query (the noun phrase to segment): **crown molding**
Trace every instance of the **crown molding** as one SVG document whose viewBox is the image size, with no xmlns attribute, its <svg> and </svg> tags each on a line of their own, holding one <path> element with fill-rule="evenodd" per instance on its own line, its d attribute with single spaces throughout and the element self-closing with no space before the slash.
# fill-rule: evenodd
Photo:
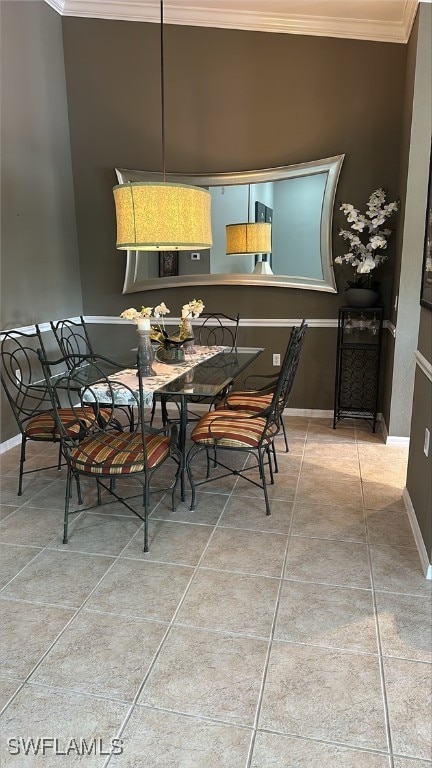
<svg viewBox="0 0 432 768">
<path fill-rule="evenodd" d="M 243 30 L 356 39 L 383 42 L 404 43 L 408 41 L 418 5 L 418 0 L 405 0 L 401 17 L 397 20 L 369 19 L 360 19 L 337 16 L 324 16 L 263 11 L 248 9 L 244 10 L 223 8 L 216 0 L 207 0 L 206 7 L 194 4 L 194 0 L 187 0 L 183 6 L 167 4 L 164 10 L 164 21 L 169 24 L 223 28 Z M 160 6 L 157 0 L 88 0 L 44 0 L 60 14 L 65 16 L 160 23 Z"/>
</svg>

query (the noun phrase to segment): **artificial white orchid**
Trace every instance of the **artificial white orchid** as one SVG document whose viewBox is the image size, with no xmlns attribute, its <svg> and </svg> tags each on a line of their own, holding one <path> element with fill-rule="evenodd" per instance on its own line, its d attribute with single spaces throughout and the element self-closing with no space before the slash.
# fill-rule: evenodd
<svg viewBox="0 0 432 768">
<path fill-rule="evenodd" d="M 127 320 L 134 321 L 138 326 L 144 318 L 149 320 L 153 317 L 160 322 L 153 325 L 148 325 L 152 340 L 165 345 L 178 344 L 193 338 L 189 318 L 198 318 L 204 309 L 204 304 L 202 300 L 194 299 L 182 307 L 181 319 L 178 335 L 169 336 L 165 328 L 164 317 L 171 312 L 164 302 L 154 307 L 146 307 L 142 306 L 141 310 L 130 308 L 123 311 L 120 316 Z"/>
<path fill-rule="evenodd" d="M 153 310 L 154 309 L 150 307 L 146 307 L 142 306 L 141 310 L 137 310 L 134 308 L 130 308 L 124 311 L 120 314 L 120 318 L 121 317 L 128 320 L 132 320 L 136 322 L 145 318 L 150 318 Z"/>
<path fill-rule="evenodd" d="M 356 275 L 366 275 L 370 282 L 370 273 L 387 259 L 387 253 L 381 252 L 387 250 L 387 239 L 393 230 L 380 228 L 389 217 L 399 209 L 399 202 L 395 201 L 385 205 L 386 195 L 384 189 L 378 188 L 371 194 L 366 206 L 366 210 L 363 214 L 351 204 L 342 203 L 340 209 L 345 215 L 347 220 L 351 225 L 351 230 L 340 229 L 339 234 L 348 244 L 349 248 L 348 252 L 335 258 L 335 263 L 340 264 L 347 263 L 354 267 Z M 363 280 L 359 277 L 356 284 L 364 284 Z"/>
</svg>

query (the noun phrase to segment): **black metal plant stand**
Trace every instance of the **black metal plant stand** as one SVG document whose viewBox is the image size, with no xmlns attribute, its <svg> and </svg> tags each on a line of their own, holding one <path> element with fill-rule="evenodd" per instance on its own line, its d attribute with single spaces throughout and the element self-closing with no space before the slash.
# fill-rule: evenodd
<svg viewBox="0 0 432 768">
<path fill-rule="evenodd" d="M 364 308 L 352 307 L 341 307 L 339 311 L 338 324 L 337 353 L 334 406 L 333 429 L 341 418 L 363 419 L 371 423 L 372 431 L 375 432 L 377 416 L 379 378 L 383 321 L 383 307 Z"/>
</svg>

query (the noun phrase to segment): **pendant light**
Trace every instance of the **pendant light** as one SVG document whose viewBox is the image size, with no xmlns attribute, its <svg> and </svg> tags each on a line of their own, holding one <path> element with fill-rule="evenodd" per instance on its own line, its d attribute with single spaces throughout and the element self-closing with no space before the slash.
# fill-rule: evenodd
<svg viewBox="0 0 432 768">
<path fill-rule="evenodd" d="M 129 182 L 115 186 L 113 191 L 116 211 L 117 229 L 117 237 L 116 248 L 125 250 L 129 249 L 142 251 L 169 250 L 188 250 L 210 248 L 212 244 L 211 221 L 211 194 L 205 189 L 195 186 L 166 182 L 165 139 L 164 61 L 164 45 L 163 0 L 160 0 L 160 9 L 161 126 L 163 180 L 159 182 Z"/>
<path fill-rule="evenodd" d="M 271 224 L 262 222 L 254 223 L 250 221 L 250 202 L 251 192 L 249 183 L 248 188 L 248 205 L 247 222 L 228 225 L 226 227 L 226 251 L 227 255 L 243 254 L 254 254 L 267 253 L 271 252 Z"/>
</svg>

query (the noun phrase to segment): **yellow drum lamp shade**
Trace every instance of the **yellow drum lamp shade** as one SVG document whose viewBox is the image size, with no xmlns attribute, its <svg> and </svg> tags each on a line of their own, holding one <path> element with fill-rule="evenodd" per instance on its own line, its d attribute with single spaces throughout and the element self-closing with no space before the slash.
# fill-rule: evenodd
<svg viewBox="0 0 432 768">
<path fill-rule="evenodd" d="M 227 255 L 242 254 L 247 254 L 270 253 L 272 249 L 271 240 L 271 223 L 239 223 L 226 226 L 226 251 Z"/>
<path fill-rule="evenodd" d="M 115 203 L 117 224 L 117 248 L 143 251 L 204 249 L 212 247 L 211 216 L 211 195 L 207 190 L 190 185 L 174 184 L 163 182 L 131 182 L 115 186 L 113 191 Z"/>
</svg>

